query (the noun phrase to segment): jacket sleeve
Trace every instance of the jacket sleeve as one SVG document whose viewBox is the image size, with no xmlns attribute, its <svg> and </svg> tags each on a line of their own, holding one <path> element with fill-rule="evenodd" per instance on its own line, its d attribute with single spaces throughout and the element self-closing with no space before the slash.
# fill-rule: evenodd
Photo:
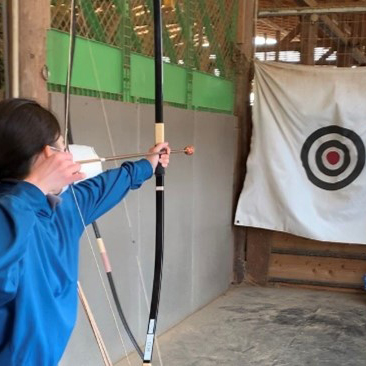
<svg viewBox="0 0 366 366">
<path fill-rule="evenodd" d="M 74 185 L 74 190 L 78 205 L 84 220 L 85 226 L 91 223 L 107 212 L 120 202 L 126 195 L 130 189 L 136 189 L 140 187 L 144 181 L 152 177 L 153 170 L 149 160 L 143 159 L 136 162 L 126 162 L 119 168 L 109 170 L 93 178 L 84 181 L 78 184 Z"/>
<path fill-rule="evenodd" d="M 28 248 L 29 238 L 32 234 L 36 220 L 35 207 L 46 203 L 46 198 L 42 192 L 32 184 L 25 182 L 20 182 L 9 192 L 0 196 L 0 306 L 9 301 L 15 296 L 22 270 L 22 259 Z"/>
</svg>

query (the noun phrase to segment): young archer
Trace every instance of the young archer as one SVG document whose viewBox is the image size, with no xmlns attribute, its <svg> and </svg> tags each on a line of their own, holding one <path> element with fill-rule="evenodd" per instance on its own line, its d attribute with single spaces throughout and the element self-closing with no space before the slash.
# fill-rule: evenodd
<svg viewBox="0 0 366 366">
<path fill-rule="evenodd" d="M 149 150 L 157 153 L 164 149 L 166 153 L 149 157 L 135 162 L 125 162 L 120 168 L 109 170 L 95 177 L 74 185 L 73 189 L 83 220 L 80 216 L 72 190 L 68 189 L 60 194 L 65 187 L 86 177 L 80 171 L 80 165 L 74 162 L 71 154 L 66 152 L 58 121 L 52 113 L 33 101 L 24 99 L 11 99 L 0 102 L 0 366 L 52 366 L 57 365 L 65 349 L 76 321 L 79 241 L 86 225 L 90 224 L 119 203 L 131 189 L 136 189 L 152 176 L 159 161 L 166 168 L 169 162 L 170 149 L 167 143 L 159 144 Z"/>
</svg>

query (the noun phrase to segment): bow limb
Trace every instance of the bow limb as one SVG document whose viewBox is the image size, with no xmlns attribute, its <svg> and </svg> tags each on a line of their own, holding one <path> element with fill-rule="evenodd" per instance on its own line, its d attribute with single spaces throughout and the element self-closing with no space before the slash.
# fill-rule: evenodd
<svg viewBox="0 0 366 366">
<path fill-rule="evenodd" d="M 156 227 L 155 250 L 155 259 L 153 285 L 149 318 L 147 331 L 143 364 L 146 365 L 151 364 L 153 352 L 156 330 L 160 298 L 162 274 L 164 249 L 164 180 L 165 170 L 159 162 L 155 172 L 156 180 Z M 162 30 L 162 25 L 161 0 L 154 0 L 154 36 L 155 70 L 155 144 L 165 142 L 163 115 L 163 73 Z"/>
</svg>

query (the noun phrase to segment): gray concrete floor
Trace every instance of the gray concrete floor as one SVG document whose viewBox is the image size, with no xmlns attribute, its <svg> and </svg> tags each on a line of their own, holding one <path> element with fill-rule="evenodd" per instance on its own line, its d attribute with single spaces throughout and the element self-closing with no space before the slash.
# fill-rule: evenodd
<svg viewBox="0 0 366 366">
<path fill-rule="evenodd" d="M 193 315 L 159 338 L 162 362 L 163 366 L 208 366 L 221 365 L 244 366 L 301 366 L 305 365 L 318 366 L 366 366 L 366 295 L 350 294 L 289 288 L 265 288 L 241 286 L 234 287 L 224 295 Z M 141 362 L 134 353 L 128 360 L 123 360 L 115 366 L 141 366 Z M 156 349 L 153 366 L 161 366 Z"/>
</svg>

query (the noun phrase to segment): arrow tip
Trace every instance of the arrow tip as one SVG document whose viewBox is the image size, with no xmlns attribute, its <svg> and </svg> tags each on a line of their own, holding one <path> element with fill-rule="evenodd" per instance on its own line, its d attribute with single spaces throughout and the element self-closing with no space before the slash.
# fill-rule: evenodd
<svg viewBox="0 0 366 366">
<path fill-rule="evenodd" d="M 184 153 L 187 155 L 193 155 L 195 151 L 195 147 L 193 145 L 189 145 L 184 148 Z"/>
</svg>

